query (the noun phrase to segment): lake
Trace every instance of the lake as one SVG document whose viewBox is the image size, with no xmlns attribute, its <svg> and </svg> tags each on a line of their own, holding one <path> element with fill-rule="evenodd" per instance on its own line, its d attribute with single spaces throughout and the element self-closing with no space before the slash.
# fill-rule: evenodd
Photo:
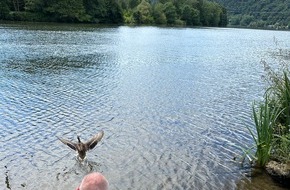
<svg viewBox="0 0 290 190">
<path fill-rule="evenodd" d="M 111 189 L 266 189 L 283 189 L 268 176 L 259 172 L 253 174 L 248 166 L 243 167 L 233 158 L 242 154 L 243 150 L 253 145 L 253 141 L 246 127 L 254 128 L 251 109 L 254 101 L 261 102 L 266 85 L 262 78 L 264 71 L 260 60 L 274 61 L 271 56 L 278 48 L 289 49 L 290 32 L 278 31 L 220 28 L 180 28 L 109 26 L 104 28 L 90 25 L 1 23 L 0 28 L 0 153 L 0 186 L 9 189 L 55 189 L 70 190 L 76 188 L 84 175 L 92 171 L 98 171 L 104 174 L 109 181 Z M 76 141 L 79 134 L 82 140 L 87 140 L 101 130 L 105 131 L 104 137 L 94 150 L 89 152 L 85 163 L 77 162 L 75 153 L 58 140 L 56 136 Z"/>
</svg>

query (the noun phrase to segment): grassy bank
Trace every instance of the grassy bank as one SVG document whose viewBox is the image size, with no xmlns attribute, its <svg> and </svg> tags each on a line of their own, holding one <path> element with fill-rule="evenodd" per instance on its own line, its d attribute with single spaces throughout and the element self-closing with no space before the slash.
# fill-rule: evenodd
<svg viewBox="0 0 290 190">
<path fill-rule="evenodd" d="M 290 178 L 290 101 L 290 81 L 289 60 L 290 52 L 286 51 L 282 53 L 281 49 L 279 49 L 279 60 L 277 61 L 278 65 L 272 66 L 263 61 L 266 74 L 265 77 L 267 83 L 268 81 L 269 86 L 265 92 L 263 101 L 253 105 L 253 117 L 255 128 L 251 129 L 247 127 L 255 143 L 253 147 L 246 150 L 244 155 L 252 162 L 255 167 L 265 168 L 271 175 L 283 180 L 281 181 L 289 186 Z"/>
</svg>

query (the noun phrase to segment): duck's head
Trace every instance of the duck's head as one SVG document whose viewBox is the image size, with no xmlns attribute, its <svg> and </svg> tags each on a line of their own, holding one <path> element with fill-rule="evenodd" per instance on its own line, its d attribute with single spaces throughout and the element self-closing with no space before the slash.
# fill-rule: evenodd
<svg viewBox="0 0 290 190">
<path fill-rule="evenodd" d="M 77 136 L 78 142 L 81 143 L 80 136 Z"/>
</svg>

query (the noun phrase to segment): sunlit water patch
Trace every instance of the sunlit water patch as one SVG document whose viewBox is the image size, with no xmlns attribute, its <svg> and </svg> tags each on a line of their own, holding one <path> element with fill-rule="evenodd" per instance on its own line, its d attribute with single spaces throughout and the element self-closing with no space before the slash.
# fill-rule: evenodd
<svg viewBox="0 0 290 190">
<path fill-rule="evenodd" d="M 253 142 L 245 126 L 253 126 L 251 119 L 251 106 L 253 101 L 261 99 L 265 85 L 261 79 L 263 68 L 259 61 L 275 49 L 272 38 L 276 37 L 285 42 L 290 37 L 288 32 L 233 29 L 206 29 L 142 27 L 116 27 L 98 28 L 88 25 L 1 25 L 0 30 L 0 63 L 1 67 L 0 74 L 0 140 L 0 161 L 1 175 L 0 186 L 9 189 L 75 189 L 84 175 L 92 171 L 102 172 L 108 179 L 111 189 L 254 189 L 262 186 L 265 189 L 281 189 L 267 176 L 261 174 L 249 177 L 250 168 L 242 168 L 233 158 L 242 153 L 242 147 L 251 146 Z M 87 161 L 81 165 L 75 158 L 75 153 L 58 141 L 57 136 L 77 141 L 76 136 L 80 135 L 83 140 L 88 139 L 100 130 L 105 130 L 105 136 L 99 145 L 87 155 Z"/>
</svg>

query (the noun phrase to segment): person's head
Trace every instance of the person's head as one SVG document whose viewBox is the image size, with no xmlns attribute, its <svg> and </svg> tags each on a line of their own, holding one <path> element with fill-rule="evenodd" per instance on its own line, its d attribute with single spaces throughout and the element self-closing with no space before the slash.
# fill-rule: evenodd
<svg viewBox="0 0 290 190">
<path fill-rule="evenodd" d="M 94 172 L 85 176 L 82 181 L 80 185 L 77 189 L 78 190 L 108 190 L 108 186 L 109 186 L 108 182 L 104 176 L 100 173 L 96 172 Z"/>
</svg>

